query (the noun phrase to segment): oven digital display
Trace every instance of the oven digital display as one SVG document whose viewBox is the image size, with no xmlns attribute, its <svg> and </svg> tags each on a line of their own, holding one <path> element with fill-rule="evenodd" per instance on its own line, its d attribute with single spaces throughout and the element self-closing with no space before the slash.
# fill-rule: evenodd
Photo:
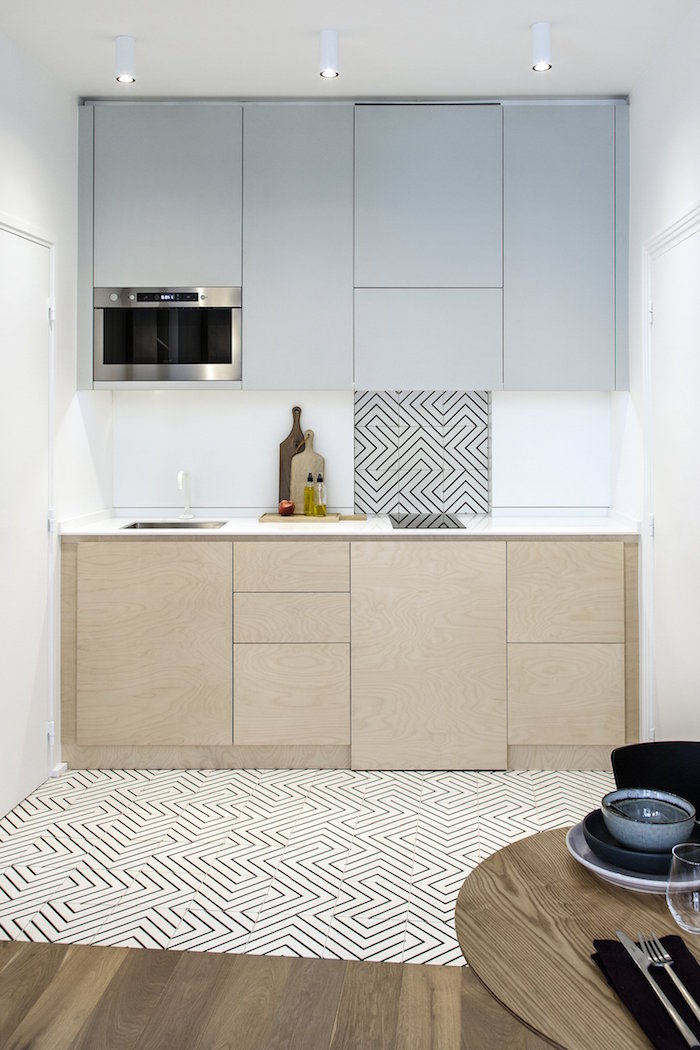
<svg viewBox="0 0 700 1050">
<path fill-rule="evenodd" d="M 199 293 L 195 291 L 167 292 L 158 291 L 137 292 L 137 302 L 152 303 L 168 303 L 191 302 L 198 302 L 199 298 Z"/>
</svg>

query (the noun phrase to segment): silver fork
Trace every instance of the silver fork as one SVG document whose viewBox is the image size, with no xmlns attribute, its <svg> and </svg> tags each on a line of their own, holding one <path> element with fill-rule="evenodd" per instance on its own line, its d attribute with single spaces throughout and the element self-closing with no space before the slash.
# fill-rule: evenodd
<svg viewBox="0 0 700 1050">
<path fill-rule="evenodd" d="M 670 976 L 695 1016 L 700 1022 L 700 1007 L 673 970 L 673 959 L 659 939 L 652 934 L 638 935 L 638 942 L 642 951 L 646 952 L 650 959 L 653 966 L 658 967 L 663 967 Z"/>
</svg>

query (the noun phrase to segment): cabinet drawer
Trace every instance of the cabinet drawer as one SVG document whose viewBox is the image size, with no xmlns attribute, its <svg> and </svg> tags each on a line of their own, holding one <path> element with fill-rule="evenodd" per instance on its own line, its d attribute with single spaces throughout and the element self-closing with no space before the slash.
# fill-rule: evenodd
<svg viewBox="0 0 700 1050">
<path fill-rule="evenodd" d="M 286 744 L 330 744 L 347 745 L 350 741 L 349 645 L 345 644 L 311 644 L 294 645 L 276 644 L 250 645 L 234 644 L 234 743 L 241 745 Z"/>
<path fill-rule="evenodd" d="M 235 542 L 234 547 L 234 591 L 263 592 L 292 592 L 349 591 L 349 543 L 345 542 Z"/>
<path fill-rule="evenodd" d="M 348 593 L 239 593 L 234 596 L 234 642 L 243 643 L 346 642 L 350 641 L 350 599 Z"/>
<path fill-rule="evenodd" d="M 507 543 L 508 603 L 508 642 L 624 642 L 624 557 L 623 544 L 614 542 L 547 542 L 526 541 Z"/>
<path fill-rule="evenodd" d="M 508 744 L 574 744 L 578 745 L 601 744 L 612 746 L 625 742 L 625 695 L 624 646 L 616 644 L 510 644 L 508 648 Z"/>
</svg>

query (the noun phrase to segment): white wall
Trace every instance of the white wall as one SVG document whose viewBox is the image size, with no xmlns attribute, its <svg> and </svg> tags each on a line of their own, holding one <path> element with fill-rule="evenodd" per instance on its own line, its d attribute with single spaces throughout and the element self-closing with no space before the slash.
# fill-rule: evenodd
<svg viewBox="0 0 700 1050">
<path fill-rule="evenodd" d="M 301 405 L 301 427 L 314 430 L 314 450 L 325 457 L 328 508 L 350 512 L 353 501 L 353 396 L 351 392 L 300 391 L 290 392 L 209 390 L 205 391 L 114 391 L 114 508 L 118 514 L 152 513 L 160 517 L 183 509 L 176 483 L 177 472 L 186 469 L 190 474 L 192 506 L 199 515 L 217 514 L 250 515 L 277 508 L 279 475 L 279 445 L 292 428 L 292 406 Z"/>
<path fill-rule="evenodd" d="M 99 391 L 76 396 L 76 350 L 75 346 L 77 207 L 77 99 L 59 84 L 48 79 L 42 70 L 0 34 L 0 211 L 21 225 L 28 225 L 48 235 L 56 245 L 56 295 L 54 417 L 55 457 L 54 511 L 57 517 L 72 517 L 111 505 L 111 450 L 109 446 L 111 395 Z"/>
<path fill-rule="evenodd" d="M 610 505 L 611 481 L 611 397 L 610 393 L 544 392 L 540 393 L 494 392 L 492 396 L 491 422 L 492 464 L 492 506 L 494 514 L 540 513 L 545 514 L 606 514 Z"/>
<path fill-rule="evenodd" d="M 53 504 L 56 515 L 75 516 L 111 504 L 111 455 L 108 444 L 111 408 L 111 396 L 91 395 L 81 401 L 75 395 L 76 231 L 77 164 L 76 160 L 77 100 L 60 84 L 48 79 L 42 69 L 0 34 L 0 213 L 13 226 L 38 232 L 55 245 L 54 286 L 56 306 L 52 432 L 50 452 L 53 456 Z M 27 755 L 23 788 L 28 790 L 43 770 L 48 773 L 54 758 L 46 742 L 44 722 L 35 709 L 30 730 L 25 700 L 0 689 L 0 724 L 6 737 L 15 733 L 18 750 Z M 45 721 L 56 718 L 58 669 L 56 645 L 57 615 L 57 543 L 54 535 L 49 546 L 52 556 L 47 604 L 36 610 L 37 622 L 48 634 L 54 660 L 50 669 L 36 667 L 37 677 L 45 679 Z M 0 418 L 0 439 L 4 455 L 11 455 L 13 444 L 23 439 L 21 433 L 11 432 Z M 8 770 L 0 767 L 0 797 L 7 799 L 15 788 L 7 783 Z M 16 391 L 16 397 L 31 397 L 34 387 L 30 384 Z M 0 542 L 11 543 L 11 532 L 2 530 Z M 0 602 L 11 602 L 11 595 L 0 588 Z M 3 637 L 3 644 L 22 644 L 21 640 Z M 27 651 L 27 661 L 37 660 Z M 28 403 L 25 418 L 31 418 Z"/>
<path fill-rule="evenodd" d="M 678 220 L 700 201 L 700 7 L 696 4 L 681 29 L 634 86 L 630 96 L 631 139 L 630 314 L 631 357 L 631 393 L 636 421 L 628 430 L 629 439 L 621 468 L 620 483 L 629 474 L 639 474 L 642 457 L 642 430 L 644 421 L 642 351 L 646 304 L 643 300 L 642 263 L 644 244 Z M 692 735 L 698 719 L 670 694 L 660 698 L 650 717 L 659 737 Z M 643 663 L 642 701 L 650 704 L 653 693 L 653 651 L 660 641 L 649 634 L 646 657 L 652 664 Z M 687 418 L 686 440 L 700 448 L 700 425 L 697 414 Z M 650 592 L 647 588 L 642 613 L 644 638 L 651 629 L 649 601 Z M 685 612 L 697 625 L 696 636 L 700 631 L 696 591 Z M 686 546 L 686 565 L 691 572 L 697 540 Z M 646 566 L 652 541 L 643 534 L 643 559 Z M 697 477 L 687 479 L 689 485 L 697 486 Z M 700 273 L 694 286 L 700 286 Z"/>
</svg>

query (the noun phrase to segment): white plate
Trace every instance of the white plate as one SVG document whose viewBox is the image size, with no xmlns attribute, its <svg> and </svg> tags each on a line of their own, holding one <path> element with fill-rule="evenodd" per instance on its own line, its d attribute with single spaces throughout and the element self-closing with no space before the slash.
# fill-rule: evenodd
<svg viewBox="0 0 700 1050">
<path fill-rule="evenodd" d="M 597 856 L 590 848 L 587 843 L 583 832 L 583 826 L 582 822 L 569 829 L 566 838 L 566 845 L 573 858 L 600 878 L 616 886 L 640 892 L 655 894 L 665 894 L 668 879 L 653 875 L 628 871 L 615 867 Z"/>
</svg>

